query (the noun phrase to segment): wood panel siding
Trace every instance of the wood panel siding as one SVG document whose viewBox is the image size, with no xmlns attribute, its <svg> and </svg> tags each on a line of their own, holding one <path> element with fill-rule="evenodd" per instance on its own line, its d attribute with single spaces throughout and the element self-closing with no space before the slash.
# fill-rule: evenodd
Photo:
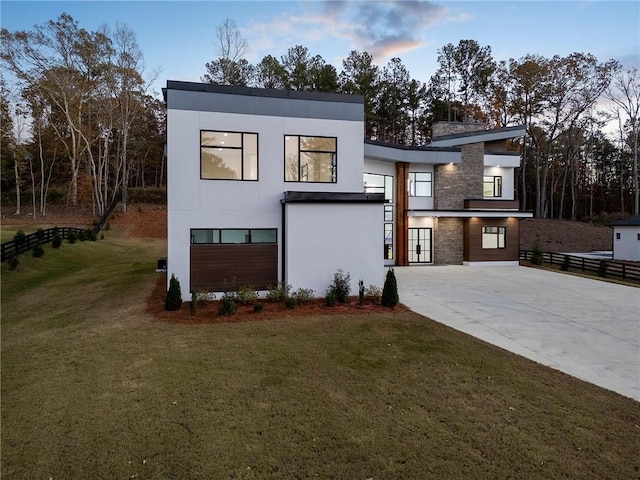
<svg viewBox="0 0 640 480">
<path fill-rule="evenodd" d="M 515 218 L 480 218 L 474 217 L 464 220 L 464 261 L 472 262 L 493 261 L 518 261 L 519 257 L 519 221 Z M 506 227 L 505 236 L 505 248 L 501 249 L 482 249 L 482 226 L 499 226 Z"/>
<path fill-rule="evenodd" d="M 242 286 L 249 286 L 256 290 L 266 290 L 269 285 L 277 283 L 278 279 L 278 246 L 274 244 L 250 244 L 216 245 L 191 245 L 190 276 L 192 291 L 210 291 L 217 292 Z"/>
<path fill-rule="evenodd" d="M 405 162 L 396 162 L 395 195 L 395 228 L 394 237 L 396 266 L 408 266 L 408 220 L 407 216 L 408 202 L 408 194 L 407 183 L 409 168 L 409 164 Z"/>
<path fill-rule="evenodd" d="M 506 209 L 511 210 L 519 210 L 519 200 L 489 199 L 464 199 L 464 208 L 474 210 L 474 209 L 487 210 L 495 209 L 496 210 L 502 210 Z"/>
</svg>

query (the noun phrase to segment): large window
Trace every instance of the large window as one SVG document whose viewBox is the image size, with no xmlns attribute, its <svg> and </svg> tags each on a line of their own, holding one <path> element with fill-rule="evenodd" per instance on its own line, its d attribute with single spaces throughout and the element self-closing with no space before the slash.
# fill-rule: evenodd
<svg viewBox="0 0 640 480">
<path fill-rule="evenodd" d="M 393 177 L 388 175 L 364 173 L 364 189 L 365 193 L 382 193 L 387 201 L 384 207 L 384 259 L 393 260 Z"/>
<path fill-rule="evenodd" d="M 409 175 L 408 187 L 409 189 L 409 196 L 414 197 L 432 197 L 432 176 L 431 172 L 410 172 Z"/>
<path fill-rule="evenodd" d="M 201 179 L 246 180 L 258 180 L 258 135 L 254 133 L 245 133 L 214 131 L 200 131 L 201 169 Z"/>
<path fill-rule="evenodd" d="M 333 137 L 299 136 L 292 135 L 285 135 L 285 181 L 297 182 L 337 183 L 337 139 Z"/>
<path fill-rule="evenodd" d="M 191 229 L 191 244 L 197 244 L 273 244 L 277 243 L 277 229 Z"/>
<path fill-rule="evenodd" d="M 502 249 L 506 248 L 505 242 L 506 232 L 506 227 L 496 226 L 486 226 L 482 228 L 482 249 Z"/>
<path fill-rule="evenodd" d="M 483 197 L 502 197 L 502 176 L 483 176 Z"/>
</svg>

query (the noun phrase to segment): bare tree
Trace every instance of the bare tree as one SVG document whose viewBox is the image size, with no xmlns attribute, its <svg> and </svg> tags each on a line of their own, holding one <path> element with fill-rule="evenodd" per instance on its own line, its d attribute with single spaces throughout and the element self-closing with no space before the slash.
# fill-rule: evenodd
<svg viewBox="0 0 640 480">
<path fill-rule="evenodd" d="M 640 200 L 638 174 L 638 144 L 640 107 L 640 76 L 636 68 L 624 70 L 619 69 L 614 73 L 612 81 L 606 92 L 606 96 L 614 103 L 616 114 L 619 118 L 622 111 L 628 117 L 628 121 L 631 128 L 631 142 L 633 158 L 633 168 L 632 172 L 633 178 L 634 200 L 634 215 L 640 214 Z"/>
<path fill-rule="evenodd" d="M 207 63 L 206 64 L 207 73 L 202 77 L 202 81 L 226 85 L 247 85 L 252 79 L 254 72 L 254 68 L 243 58 L 248 52 L 248 43 L 243 37 L 235 22 L 232 19 L 226 18 L 223 23 L 216 28 L 216 37 L 217 41 L 215 45 L 216 49 L 217 59 Z"/>
</svg>

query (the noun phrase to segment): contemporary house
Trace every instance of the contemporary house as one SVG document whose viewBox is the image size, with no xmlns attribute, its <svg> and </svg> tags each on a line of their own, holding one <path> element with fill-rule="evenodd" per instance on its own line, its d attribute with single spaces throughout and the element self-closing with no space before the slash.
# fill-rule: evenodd
<svg viewBox="0 0 640 480">
<path fill-rule="evenodd" d="M 609 224 L 612 229 L 613 242 L 613 259 L 618 260 L 640 261 L 640 216 L 632 216 L 632 217 Z"/>
<path fill-rule="evenodd" d="M 384 265 L 457 264 L 509 264 L 518 262 L 518 218 L 533 216 L 519 210 L 514 193 L 514 170 L 519 164 L 519 154 L 508 150 L 508 140 L 525 134 L 524 127 L 514 127 L 486 131 L 482 124 L 436 123 L 433 140 L 428 146 L 412 147 L 385 144 L 371 139 L 363 142 L 364 122 L 363 97 L 352 95 L 285 91 L 168 81 L 164 94 L 167 107 L 168 202 L 168 271 L 179 277 L 185 301 L 191 291 L 222 291 L 233 286 L 249 285 L 258 290 L 282 280 L 297 288 L 311 288 L 322 296 L 338 268 L 350 273 L 354 291 L 359 278 L 367 284 L 383 284 Z"/>
</svg>

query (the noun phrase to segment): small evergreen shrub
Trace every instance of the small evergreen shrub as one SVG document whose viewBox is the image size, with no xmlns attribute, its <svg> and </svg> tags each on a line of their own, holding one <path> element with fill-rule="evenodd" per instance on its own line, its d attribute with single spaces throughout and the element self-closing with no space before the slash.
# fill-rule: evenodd
<svg viewBox="0 0 640 480">
<path fill-rule="evenodd" d="M 9 270 L 14 270 L 18 267 L 19 263 L 18 257 L 14 255 L 9 258 L 8 263 Z"/>
<path fill-rule="evenodd" d="M 76 242 L 77 238 L 76 234 L 72 231 L 67 235 L 67 239 L 68 243 L 73 244 Z"/>
<path fill-rule="evenodd" d="M 314 289 L 309 289 L 300 288 L 294 292 L 292 296 L 295 300 L 296 304 L 304 304 L 310 302 L 314 297 Z"/>
<path fill-rule="evenodd" d="M 358 301 L 359 305 L 364 305 L 365 294 L 365 290 L 364 283 L 362 279 L 361 278 L 358 282 L 359 290 Z"/>
<path fill-rule="evenodd" d="M 97 236 L 95 231 L 93 229 L 89 228 L 85 230 L 86 239 L 90 241 L 95 241 L 97 240 Z"/>
<path fill-rule="evenodd" d="M 45 252 L 43 248 L 39 242 L 32 250 L 32 256 L 38 258 L 39 258 L 43 256 Z"/>
<path fill-rule="evenodd" d="M 77 239 L 82 242 L 84 242 L 86 239 L 86 231 L 84 230 L 79 230 L 77 234 Z"/>
<path fill-rule="evenodd" d="M 237 290 L 236 295 L 237 302 L 243 305 L 249 305 L 254 303 L 258 298 L 257 292 L 248 286 L 242 286 Z"/>
<path fill-rule="evenodd" d="M 284 300 L 285 307 L 288 309 L 295 309 L 297 305 L 296 298 L 292 296 L 288 297 Z"/>
<path fill-rule="evenodd" d="M 16 245 L 22 245 L 26 240 L 26 235 L 24 231 L 22 230 L 18 230 L 15 234 L 13 239 Z"/>
<path fill-rule="evenodd" d="M 537 236 L 536 239 L 533 244 L 532 249 L 531 263 L 535 265 L 542 265 L 543 261 L 543 251 L 540 244 L 539 239 Z"/>
<path fill-rule="evenodd" d="M 336 296 L 334 292 L 330 290 L 328 290 L 325 296 L 325 305 L 329 307 L 334 307 L 336 304 Z"/>
<path fill-rule="evenodd" d="M 180 309 L 182 302 L 182 298 L 180 284 L 178 279 L 172 273 L 169 284 L 169 289 L 166 296 L 165 305 L 165 310 L 170 311 L 175 311 Z"/>
<path fill-rule="evenodd" d="M 237 309 L 235 293 L 233 292 L 225 292 L 222 297 L 220 302 L 218 314 L 222 316 L 230 316 L 235 314 Z"/>
<path fill-rule="evenodd" d="M 44 230 L 42 228 L 38 228 L 36 232 L 36 237 L 40 243 L 44 242 L 45 234 Z"/>
<path fill-rule="evenodd" d="M 603 260 L 601 260 L 599 264 L 598 273 L 597 273 L 599 277 L 605 278 L 607 275 L 607 269 L 608 265 L 607 261 Z"/>
<path fill-rule="evenodd" d="M 57 234 L 56 233 L 52 240 L 52 244 L 51 242 L 53 248 L 56 249 L 60 247 L 62 243 L 62 238 Z"/>
<path fill-rule="evenodd" d="M 329 286 L 330 291 L 335 295 L 335 300 L 341 303 L 346 303 L 351 289 L 350 282 L 350 274 L 348 273 L 345 274 L 342 270 L 343 269 L 339 269 L 334 275 L 333 283 Z"/>
<path fill-rule="evenodd" d="M 561 265 L 561 270 L 565 271 L 569 271 L 568 270 L 570 266 L 570 257 L 567 255 L 565 255 L 563 259 L 563 263 Z"/>
<path fill-rule="evenodd" d="M 272 302 L 284 301 L 284 299 L 288 297 L 292 286 L 284 282 L 278 282 L 277 284 L 268 286 L 268 291 L 266 295 L 266 300 Z"/>
<path fill-rule="evenodd" d="M 394 269 L 390 268 L 387 272 L 385 282 L 383 288 L 381 299 L 382 305 L 386 307 L 393 307 L 399 303 L 399 300 L 397 286 L 397 281 L 395 275 Z"/>
<path fill-rule="evenodd" d="M 376 285 L 370 284 L 365 291 L 365 299 L 375 304 L 380 303 L 382 294 L 382 289 Z"/>
<path fill-rule="evenodd" d="M 255 302 L 253 306 L 254 313 L 258 313 L 262 312 L 264 307 L 262 303 L 260 302 Z"/>
</svg>

